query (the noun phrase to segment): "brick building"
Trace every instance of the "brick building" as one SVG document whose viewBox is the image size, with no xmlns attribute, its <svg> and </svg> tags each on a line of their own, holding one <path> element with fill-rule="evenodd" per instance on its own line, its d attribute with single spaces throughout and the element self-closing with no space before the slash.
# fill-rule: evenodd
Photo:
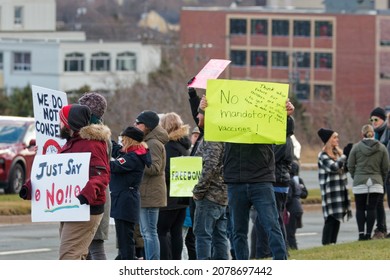
<svg viewBox="0 0 390 280">
<path fill-rule="evenodd" d="M 327 106 L 337 104 L 342 107 L 346 104 L 355 111 L 357 117 L 366 122 L 370 112 L 375 106 L 390 106 L 390 11 L 369 10 L 357 11 L 353 13 L 332 13 L 322 9 L 275 9 L 264 7 L 208 8 L 187 7 L 181 10 L 181 25 L 180 39 L 182 46 L 182 53 L 190 73 L 197 73 L 210 58 L 231 59 L 231 63 L 221 76 L 221 78 L 240 80 L 259 80 L 286 83 L 290 83 L 290 94 L 295 94 L 298 99 L 310 109 L 318 102 Z"/>
</svg>

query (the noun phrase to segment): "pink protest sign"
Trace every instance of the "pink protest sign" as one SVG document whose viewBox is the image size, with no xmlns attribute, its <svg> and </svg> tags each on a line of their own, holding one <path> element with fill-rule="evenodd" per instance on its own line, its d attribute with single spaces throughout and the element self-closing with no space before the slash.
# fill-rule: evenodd
<svg viewBox="0 0 390 280">
<path fill-rule="evenodd" d="M 207 80 L 210 79 L 216 79 L 224 70 L 231 61 L 229 60 L 215 59 L 211 59 L 195 77 L 194 81 L 190 84 L 187 86 L 189 87 L 206 89 L 207 85 Z"/>
</svg>

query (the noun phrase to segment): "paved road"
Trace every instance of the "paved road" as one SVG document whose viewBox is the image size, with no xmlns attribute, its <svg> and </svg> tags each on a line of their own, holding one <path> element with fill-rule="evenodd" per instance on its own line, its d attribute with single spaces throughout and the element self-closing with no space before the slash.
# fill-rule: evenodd
<svg viewBox="0 0 390 280">
<path fill-rule="evenodd" d="M 58 231 L 58 223 L 21 223 L 8 224 L 0 224 L 0 260 L 42 260 L 57 259 L 59 242 Z M 307 205 L 303 217 L 303 223 L 304 227 L 298 230 L 297 234 L 298 248 L 303 249 L 317 247 L 321 246 L 321 235 L 323 224 L 323 219 L 320 207 Z M 338 243 L 355 241 L 358 237 L 355 216 L 349 221 L 341 224 Z M 302 170 L 301 175 L 309 189 L 319 188 L 316 170 Z M 115 229 L 112 224 L 110 231 L 110 237 L 106 243 L 106 251 L 109 259 L 114 259 L 116 255 L 115 240 Z M 390 225 L 390 212 L 386 207 L 387 220 L 387 224 Z"/>
<path fill-rule="evenodd" d="M 58 258 L 58 248 L 59 244 L 58 229 L 58 223 L 27 223 L 23 224 L 6 224 L 0 225 L 0 260 L 54 260 Z M 323 223 L 322 213 L 318 206 L 308 206 L 303 217 L 303 223 L 304 227 L 298 230 L 297 234 L 298 248 L 303 249 L 317 247 L 321 247 L 321 235 Z M 357 241 L 357 228 L 355 218 L 342 224 L 338 239 L 338 243 Z M 116 255 L 115 240 L 115 228 L 111 225 L 109 239 L 105 244 L 107 255 L 110 260 L 114 259 Z M 387 223 L 390 224 L 390 214 L 387 209 Z"/>
<path fill-rule="evenodd" d="M 301 170 L 300 173 L 301 178 L 304 180 L 305 184 L 308 189 L 319 189 L 318 172 L 317 170 Z M 348 186 L 351 187 L 353 181 L 348 172 L 347 174 L 348 182 Z"/>
</svg>

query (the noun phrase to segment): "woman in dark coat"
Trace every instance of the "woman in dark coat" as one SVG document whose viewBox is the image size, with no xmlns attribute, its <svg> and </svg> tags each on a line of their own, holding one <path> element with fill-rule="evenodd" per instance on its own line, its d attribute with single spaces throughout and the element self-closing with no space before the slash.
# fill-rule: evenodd
<svg viewBox="0 0 390 280">
<path fill-rule="evenodd" d="M 112 156 L 116 159 L 110 162 L 111 172 L 111 178 L 109 186 L 111 193 L 111 217 L 114 218 L 118 245 L 118 255 L 115 259 L 122 260 L 135 260 L 135 241 L 134 236 L 135 226 L 139 223 L 140 203 L 140 196 L 139 189 L 145 167 L 151 165 L 151 157 L 146 145 L 143 141 L 144 133 L 136 127 L 128 127 L 121 133 L 123 146 L 120 145 L 113 141 Z"/>
<path fill-rule="evenodd" d="M 180 260 L 183 246 L 183 240 L 182 229 L 186 214 L 186 208 L 189 203 L 189 198 L 170 197 L 170 159 L 174 157 L 189 156 L 191 145 L 191 141 L 189 137 L 189 125 L 185 125 L 179 115 L 173 112 L 171 112 L 162 116 L 160 120 L 161 126 L 168 132 L 169 140 L 165 145 L 166 153 L 166 164 L 165 173 L 167 189 L 167 206 L 160 209 L 157 227 L 160 244 L 160 259 L 163 260 L 169 259 Z"/>
</svg>

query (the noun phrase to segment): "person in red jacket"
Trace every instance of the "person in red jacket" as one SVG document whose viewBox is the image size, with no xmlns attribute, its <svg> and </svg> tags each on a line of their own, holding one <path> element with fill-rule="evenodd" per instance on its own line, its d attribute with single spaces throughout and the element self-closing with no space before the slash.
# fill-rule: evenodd
<svg viewBox="0 0 390 280">
<path fill-rule="evenodd" d="M 108 127 L 92 124 L 90 124 L 91 114 L 89 107 L 83 105 L 74 104 L 63 107 L 59 112 L 60 120 L 60 137 L 67 140 L 59 153 L 76 153 L 91 152 L 89 171 L 89 179 L 88 181 L 77 197 L 81 204 L 85 204 L 90 205 L 90 217 L 89 221 L 72 222 L 60 222 L 60 237 L 59 260 L 69 260 L 86 259 L 88 252 L 88 248 L 92 241 L 103 215 L 106 196 L 105 192 L 110 178 L 110 167 L 107 155 L 107 142 L 111 137 L 111 133 Z M 22 199 L 31 199 L 31 181 L 28 181 L 22 188 L 19 194 Z"/>
</svg>

